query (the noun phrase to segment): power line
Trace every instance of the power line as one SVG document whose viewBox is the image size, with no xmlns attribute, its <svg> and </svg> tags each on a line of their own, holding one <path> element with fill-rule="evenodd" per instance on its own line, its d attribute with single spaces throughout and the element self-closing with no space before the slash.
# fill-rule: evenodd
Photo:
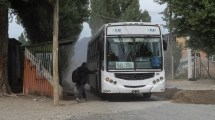
<svg viewBox="0 0 215 120">
<path fill-rule="evenodd" d="M 150 21 L 153 22 L 166 22 L 164 21 Z"/>
<path fill-rule="evenodd" d="M 149 14 L 152 15 L 163 15 L 161 14 Z"/>
<path fill-rule="evenodd" d="M 151 12 L 147 11 L 150 13 L 162 13 L 160 12 Z"/>
<path fill-rule="evenodd" d="M 93 13 L 91 14 L 94 14 L 101 17 L 114 20 L 121 21 L 125 21 L 125 20 L 114 18 L 103 15 L 91 12 Z M 160 14 L 149 14 L 152 15 L 162 15 Z M 162 21 L 152 21 L 155 22 L 164 22 Z"/>
<path fill-rule="evenodd" d="M 103 15 L 92 12 L 92 14 L 94 14 L 104 18 L 115 20 L 120 21 L 125 21 L 123 20 L 122 20 L 115 18 L 108 17 Z"/>
</svg>

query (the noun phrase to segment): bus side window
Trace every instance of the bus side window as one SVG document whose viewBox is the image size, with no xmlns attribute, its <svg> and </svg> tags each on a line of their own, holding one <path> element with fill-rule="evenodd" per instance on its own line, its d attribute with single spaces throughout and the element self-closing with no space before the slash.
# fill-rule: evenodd
<svg viewBox="0 0 215 120">
<path fill-rule="evenodd" d="M 99 61 L 99 65 L 100 63 L 99 68 L 100 66 L 103 71 L 104 69 L 104 34 L 102 34 L 99 38 L 97 45 L 99 46 L 97 48 L 99 52 L 99 58 L 100 56 Z"/>
<path fill-rule="evenodd" d="M 105 36 L 101 35 L 98 42 L 98 47 L 96 48 L 100 51 L 104 51 L 104 37 Z"/>
</svg>

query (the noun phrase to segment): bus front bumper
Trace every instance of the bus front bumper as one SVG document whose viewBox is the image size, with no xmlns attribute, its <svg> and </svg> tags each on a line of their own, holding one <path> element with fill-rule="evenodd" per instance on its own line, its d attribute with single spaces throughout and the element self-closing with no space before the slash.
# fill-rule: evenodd
<svg viewBox="0 0 215 120">
<path fill-rule="evenodd" d="M 135 88 L 131 88 L 131 86 L 129 87 L 122 85 L 117 85 L 105 84 L 103 87 L 101 92 L 104 93 L 144 93 L 159 92 L 164 92 L 165 90 L 165 84 L 163 83 L 164 84 L 150 85 L 146 85 L 142 87 Z"/>
</svg>

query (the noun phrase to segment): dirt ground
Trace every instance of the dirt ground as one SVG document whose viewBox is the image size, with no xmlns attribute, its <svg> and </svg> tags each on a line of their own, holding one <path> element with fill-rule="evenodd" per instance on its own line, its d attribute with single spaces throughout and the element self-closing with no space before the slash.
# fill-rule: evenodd
<svg viewBox="0 0 215 120">
<path fill-rule="evenodd" d="M 164 93 L 156 93 L 153 95 L 158 96 L 166 100 L 171 100 L 172 102 L 179 103 L 183 103 L 202 104 L 215 104 L 215 80 L 198 80 L 194 81 L 182 80 L 167 80 L 166 85 L 166 89 Z"/>
<path fill-rule="evenodd" d="M 105 114 L 110 112 L 108 108 L 112 108 L 112 106 L 123 105 L 118 109 L 125 108 L 124 104 L 132 103 L 130 107 L 135 104 L 142 104 L 140 106 L 147 106 L 147 104 L 164 104 L 164 101 L 172 101 L 173 103 L 206 104 L 215 104 L 215 84 L 214 80 L 199 80 L 195 81 L 181 80 L 166 80 L 166 91 L 163 93 L 155 93 L 149 101 L 145 100 L 143 103 L 138 96 L 134 100 L 133 98 L 128 102 L 113 102 L 103 101 L 98 97 L 89 96 L 91 99 L 87 101 L 80 104 L 75 101 L 72 95 L 69 99 L 61 100 L 60 102 L 60 106 L 53 106 L 53 99 L 45 97 L 30 95 L 27 96 L 18 94 L 18 97 L 0 97 L 0 120 L 71 120 L 75 119 L 80 120 L 86 120 L 91 115 L 95 115 L 100 116 L 101 112 Z M 136 99 L 140 100 L 133 103 Z M 153 102 L 154 99 L 156 102 Z M 155 98 L 158 100 L 157 102 Z M 173 105 L 175 104 L 170 104 Z"/>
</svg>

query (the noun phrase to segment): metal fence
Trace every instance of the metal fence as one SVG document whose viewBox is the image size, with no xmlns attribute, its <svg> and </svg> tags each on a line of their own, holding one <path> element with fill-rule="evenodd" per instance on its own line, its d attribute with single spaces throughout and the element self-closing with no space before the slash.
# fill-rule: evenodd
<svg viewBox="0 0 215 120">
<path fill-rule="evenodd" d="M 207 55 L 203 53 L 202 53 L 197 56 L 192 56 L 192 77 L 198 79 L 215 79 L 215 61 L 214 63 L 210 57 L 207 57 Z M 176 78 L 179 78 L 186 79 L 188 75 L 187 76 L 188 70 L 188 58 L 186 57 L 182 58 L 181 58 L 176 74 Z"/>
<path fill-rule="evenodd" d="M 52 45 L 51 43 L 47 43 L 45 44 L 39 44 L 30 46 L 26 46 L 25 50 L 24 69 L 24 78 L 23 89 L 24 93 L 28 94 L 31 93 L 35 93 L 41 95 L 49 96 L 53 96 L 53 87 L 52 68 Z M 59 85 L 60 90 L 59 93 L 61 96 L 62 92 L 62 87 Z"/>
</svg>

